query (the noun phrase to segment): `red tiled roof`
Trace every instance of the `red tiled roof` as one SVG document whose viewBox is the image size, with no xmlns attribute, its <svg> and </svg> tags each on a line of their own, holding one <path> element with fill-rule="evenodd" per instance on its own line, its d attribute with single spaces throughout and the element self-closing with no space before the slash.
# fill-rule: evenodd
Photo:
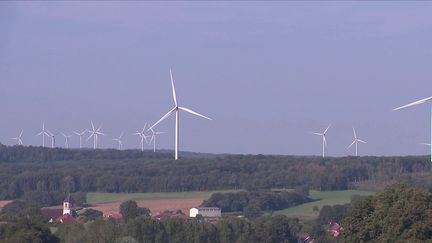
<svg viewBox="0 0 432 243">
<path fill-rule="evenodd" d="M 72 217 L 72 216 L 68 214 L 65 214 L 58 218 L 58 219 L 61 223 L 66 224 L 74 224 L 78 222 Z"/>
<path fill-rule="evenodd" d="M 50 219 L 56 220 L 60 218 L 63 214 L 63 209 L 51 208 L 42 208 L 41 211 L 43 215 Z"/>
</svg>

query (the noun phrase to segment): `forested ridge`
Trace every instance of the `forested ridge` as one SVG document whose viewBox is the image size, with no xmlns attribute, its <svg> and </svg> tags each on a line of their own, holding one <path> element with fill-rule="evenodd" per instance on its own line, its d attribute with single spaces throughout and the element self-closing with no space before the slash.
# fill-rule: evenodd
<svg viewBox="0 0 432 243">
<path fill-rule="evenodd" d="M 388 157 L 358 157 L 326 158 L 306 156 L 241 155 L 208 156 L 183 158 L 175 162 L 170 153 L 141 152 L 136 150 L 125 151 L 111 150 L 81 150 L 53 149 L 37 147 L 7 146 L 0 146 L 0 199 L 9 199 L 22 198 L 33 192 L 57 193 L 78 192 L 166 192 L 202 190 L 293 188 L 303 186 L 317 190 L 340 190 L 351 188 L 359 181 L 372 181 L 378 184 L 388 181 L 401 180 L 419 184 L 429 189 L 430 179 L 430 162 L 427 156 Z"/>
</svg>

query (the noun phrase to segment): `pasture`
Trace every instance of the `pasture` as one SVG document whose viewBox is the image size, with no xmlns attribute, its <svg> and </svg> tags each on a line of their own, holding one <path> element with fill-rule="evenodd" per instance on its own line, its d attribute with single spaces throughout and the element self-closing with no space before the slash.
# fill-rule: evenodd
<svg viewBox="0 0 432 243">
<path fill-rule="evenodd" d="M 355 190 L 331 191 L 320 191 L 310 190 L 310 197 L 316 201 L 303 204 L 293 207 L 273 212 L 274 215 L 282 214 L 291 217 L 296 217 L 305 220 L 312 219 L 318 216 L 318 213 L 313 211 L 313 207 L 316 206 L 320 209 L 326 205 L 342 205 L 350 202 L 352 196 L 357 195 L 366 196 L 373 195 L 375 192 Z"/>
</svg>

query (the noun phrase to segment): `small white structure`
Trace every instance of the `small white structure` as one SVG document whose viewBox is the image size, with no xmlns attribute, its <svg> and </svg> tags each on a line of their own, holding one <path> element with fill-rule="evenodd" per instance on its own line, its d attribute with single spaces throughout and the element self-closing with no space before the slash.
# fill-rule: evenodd
<svg viewBox="0 0 432 243">
<path fill-rule="evenodd" d="M 201 207 L 197 208 L 191 208 L 189 214 L 189 216 L 194 218 L 195 217 L 199 214 L 203 216 L 204 217 L 213 218 L 217 217 L 221 217 L 221 209 L 217 207 Z"/>
<path fill-rule="evenodd" d="M 67 214 L 72 215 L 73 205 L 70 198 L 70 194 L 68 194 L 68 195 L 63 202 L 63 215 Z"/>
</svg>

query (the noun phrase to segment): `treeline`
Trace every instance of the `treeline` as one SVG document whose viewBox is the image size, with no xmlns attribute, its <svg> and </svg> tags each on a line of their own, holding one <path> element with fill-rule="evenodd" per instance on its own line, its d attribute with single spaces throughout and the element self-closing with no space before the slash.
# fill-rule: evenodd
<svg viewBox="0 0 432 243">
<path fill-rule="evenodd" d="M 208 158 L 190 157 L 174 161 L 170 154 L 134 151 L 100 150 L 73 150 L 15 146 L 14 147 L 0 146 L 0 199 L 12 199 L 28 197 L 37 193 L 49 196 L 53 193 L 84 192 L 173 192 L 230 189 L 251 189 L 294 188 L 301 186 L 317 190 L 342 190 L 352 188 L 357 182 L 370 181 L 378 185 L 388 181 L 403 180 L 431 187 L 430 162 L 427 156 L 405 157 L 356 157 L 328 158 L 297 156 L 232 155 Z"/>
<path fill-rule="evenodd" d="M 202 206 L 211 206 L 220 207 L 223 212 L 232 212 L 247 211 L 246 208 L 255 207 L 262 211 L 271 211 L 283 209 L 295 206 L 303 203 L 313 201 L 308 196 L 308 189 L 299 188 L 293 191 L 288 191 L 284 190 L 280 191 L 263 190 L 253 191 L 242 191 L 234 193 L 213 193 L 210 198 L 204 202 Z"/>
</svg>

